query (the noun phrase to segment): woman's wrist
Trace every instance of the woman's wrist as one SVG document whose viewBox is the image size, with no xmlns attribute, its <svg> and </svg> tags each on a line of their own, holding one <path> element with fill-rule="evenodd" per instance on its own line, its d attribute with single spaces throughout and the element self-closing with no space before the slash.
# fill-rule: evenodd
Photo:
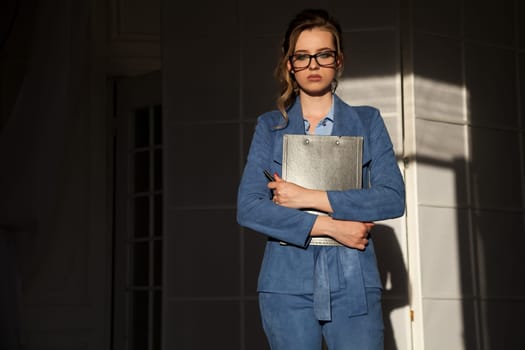
<svg viewBox="0 0 525 350">
<path fill-rule="evenodd" d="M 333 235 L 335 231 L 335 227 L 333 219 L 329 216 L 319 215 L 316 219 L 310 233 L 310 236 L 328 236 L 333 237 Z"/>
<path fill-rule="evenodd" d="M 322 190 L 308 190 L 305 203 L 305 208 L 312 208 L 328 213 L 332 213 L 333 211 L 328 198 L 327 192 Z"/>
</svg>

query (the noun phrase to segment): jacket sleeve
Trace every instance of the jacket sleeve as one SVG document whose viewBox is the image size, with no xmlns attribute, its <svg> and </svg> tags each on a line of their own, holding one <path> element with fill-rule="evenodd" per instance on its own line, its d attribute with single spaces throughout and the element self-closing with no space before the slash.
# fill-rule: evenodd
<svg viewBox="0 0 525 350">
<path fill-rule="evenodd" d="M 405 189 L 403 179 L 395 157 L 391 140 L 379 111 L 376 111 L 372 117 L 368 134 L 368 145 L 370 152 L 370 163 L 362 170 L 367 172 L 369 183 L 365 184 L 364 188 L 345 191 L 328 191 L 328 197 L 333 210 L 332 217 L 336 219 L 363 221 L 379 221 L 402 216 L 405 210 Z"/>
<path fill-rule="evenodd" d="M 316 218 L 315 215 L 295 209 L 288 208 L 274 204 L 271 198 L 271 192 L 267 187 L 268 181 L 264 175 L 263 169 L 275 169 L 273 162 L 273 146 L 276 132 L 270 126 L 272 119 L 263 116 L 259 117 L 239 186 L 237 201 L 237 220 L 240 225 L 261 233 L 280 241 L 303 247 L 307 246 L 310 240 L 310 232 Z"/>
</svg>

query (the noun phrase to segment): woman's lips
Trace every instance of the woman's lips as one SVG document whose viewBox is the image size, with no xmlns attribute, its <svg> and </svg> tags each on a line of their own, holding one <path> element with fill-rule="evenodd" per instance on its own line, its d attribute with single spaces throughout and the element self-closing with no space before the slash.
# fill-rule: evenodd
<svg viewBox="0 0 525 350">
<path fill-rule="evenodd" d="M 311 75 L 307 76 L 307 79 L 308 81 L 317 82 L 323 79 L 322 78 L 320 75 L 313 74 L 315 75 Z"/>
</svg>

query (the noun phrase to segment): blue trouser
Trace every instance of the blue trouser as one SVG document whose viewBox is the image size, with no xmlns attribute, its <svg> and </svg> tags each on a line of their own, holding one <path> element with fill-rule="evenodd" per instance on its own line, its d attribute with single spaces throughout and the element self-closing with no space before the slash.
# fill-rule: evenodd
<svg viewBox="0 0 525 350">
<path fill-rule="evenodd" d="M 264 330 L 272 350 L 321 350 L 323 335 L 329 350 L 383 350 L 383 324 L 381 304 L 381 288 L 366 288 L 367 314 L 355 316 L 348 316 L 348 297 L 346 287 L 330 293 L 331 321 L 319 321 L 314 312 L 314 295 L 295 295 L 259 292 L 259 302 Z"/>
</svg>

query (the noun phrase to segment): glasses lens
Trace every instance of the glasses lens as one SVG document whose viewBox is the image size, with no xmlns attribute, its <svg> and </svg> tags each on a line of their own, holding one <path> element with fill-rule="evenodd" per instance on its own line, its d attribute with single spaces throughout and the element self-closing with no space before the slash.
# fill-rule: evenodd
<svg viewBox="0 0 525 350">
<path fill-rule="evenodd" d="M 335 52 L 331 52 L 327 51 L 328 52 L 322 52 L 315 55 L 316 60 L 319 65 L 324 66 L 331 65 L 335 63 Z"/>
<path fill-rule="evenodd" d="M 295 54 L 297 55 L 293 55 L 291 60 L 292 62 L 293 67 L 297 69 L 298 68 L 305 68 L 309 66 L 311 60 L 311 56 L 307 54 Z"/>
<path fill-rule="evenodd" d="M 321 66 L 330 66 L 334 64 L 336 60 L 336 55 L 335 51 L 324 51 L 314 55 L 304 54 L 298 54 L 291 56 L 291 61 L 292 65 L 295 69 L 299 69 L 306 68 L 310 65 L 312 57 L 316 60 L 317 64 Z"/>
</svg>

